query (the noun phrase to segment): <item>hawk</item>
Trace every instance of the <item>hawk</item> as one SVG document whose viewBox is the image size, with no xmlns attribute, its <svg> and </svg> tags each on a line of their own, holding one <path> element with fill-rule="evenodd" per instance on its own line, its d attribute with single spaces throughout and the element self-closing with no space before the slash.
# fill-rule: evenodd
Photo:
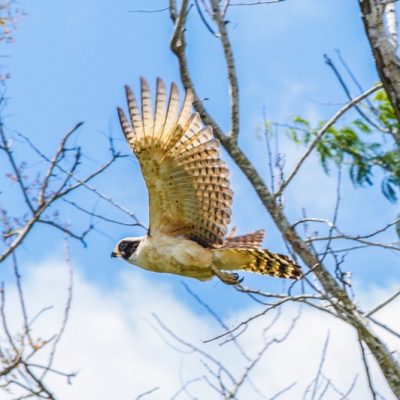
<svg viewBox="0 0 400 400">
<path fill-rule="evenodd" d="M 181 108 L 177 86 L 172 82 L 169 99 L 162 79 L 158 79 L 154 115 L 149 84 L 141 78 L 141 112 L 131 88 L 125 86 L 130 123 L 121 108 L 117 109 L 123 132 L 129 145 L 139 162 L 149 192 L 149 229 L 144 237 L 130 237 L 120 240 L 112 253 L 112 257 L 120 257 L 130 263 L 150 271 L 176 274 L 204 281 L 216 276 L 225 284 L 236 284 L 241 282 L 238 274 L 227 271 L 244 270 L 283 278 L 298 279 L 302 275 L 300 267 L 284 255 L 274 253 L 260 247 L 264 236 L 263 229 L 241 236 L 226 235 L 231 218 L 231 207 L 233 196 L 229 180 L 230 173 L 226 163 L 220 157 L 220 143 L 214 136 L 210 126 L 202 127 L 200 116 L 192 111 L 193 94 L 189 89 L 186 93 Z"/>
</svg>

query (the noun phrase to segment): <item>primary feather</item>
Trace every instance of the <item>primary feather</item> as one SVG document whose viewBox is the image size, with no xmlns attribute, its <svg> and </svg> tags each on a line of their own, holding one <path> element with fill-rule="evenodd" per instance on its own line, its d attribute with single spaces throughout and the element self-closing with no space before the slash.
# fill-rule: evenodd
<svg viewBox="0 0 400 400">
<path fill-rule="evenodd" d="M 172 83 L 169 99 L 167 97 L 164 83 L 158 78 L 155 111 L 153 115 L 150 90 L 146 81 L 141 78 L 141 115 L 135 98 L 130 88 L 126 86 L 126 90 L 130 120 L 130 124 L 121 108 L 118 109 L 119 117 L 126 139 L 139 161 L 149 193 L 150 213 L 150 233 L 158 232 L 173 236 L 182 235 L 206 247 L 217 247 L 223 245 L 231 215 L 231 205 L 233 197 L 228 177 L 229 171 L 226 165 L 220 158 L 220 143 L 213 137 L 211 127 L 202 128 L 199 115 L 191 112 L 193 97 L 191 91 L 187 91 L 181 110 L 179 112 L 179 94 L 176 85 Z"/>
</svg>

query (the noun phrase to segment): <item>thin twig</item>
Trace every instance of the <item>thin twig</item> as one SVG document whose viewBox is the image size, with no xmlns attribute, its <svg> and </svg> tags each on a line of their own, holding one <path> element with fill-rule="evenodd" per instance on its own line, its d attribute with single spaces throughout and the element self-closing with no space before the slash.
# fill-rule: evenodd
<svg viewBox="0 0 400 400">
<path fill-rule="evenodd" d="M 81 179 L 70 173 L 70 171 L 64 169 L 58 164 L 56 164 L 57 169 L 67 175 L 71 176 L 78 184 L 73 188 L 79 187 L 81 185 L 118 209 L 126 214 L 137 222 L 138 222 L 136 216 L 124 207 L 119 204 L 109 197 L 100 192 L 95 188 L 87 183 L 90 179 L 102 172 L 112 164 L 116 159 L 124 157 L 124 156 L 117 153 L 112 156 L 111 160 L 102 166 L 94 173 L 85 179 Z M 47 162 L 51 163 L 51 160 L 37 148 L 29 138 L 21 133 L 17 133 L 21 138 L 25 140 L 38 155 Z"/>
<path fill-rule="evenodd" d="M 275 198 L 280 196 L 285 189 L 291 181 L 295 176 L 304 162 L 317 145 L 329 128 L 335 124 L 339 118 L 361 101 L 376 91 L 382 88 L 382 84 L 378 84 L 365 92 L 348 103 L 342 108 L 332 117 L 327 121 L 317 133 L 316 136 L 308 148 L 300 159 L 296 164 L 293 170 L 289 175 L 287 179 L 283 182 L 278 191 L 274 194 Z"/>
<path fill-rule="evenodd" d="M 64 254 L 68 272 L 68 278 L 67 299 L 65 305 L 62 323 L 54 341 L 49 357 L 46 368 L 41 376 L 41 380 L 43 380 L 47 373 L 51 370 L 56 352 L 57 347 L 65 331 L 69 317 L 70 313 L 73 295 L 73 288 L 74 284 L 73 277 L 73 268 L 70 254 L 70 250 L 68 240 L 68 236 L 65 239 L 65 249 Z"/>
<path fill-rule="evenodd" d="M 278 3 L 285 1 L 286 0 L 259 0 L 261 1 L 257 1 L 248 3 L 233 3 L 229 2 L 228 7 L 237 6 L 254 6 L 271 4 Z"/>
<path fill-rule="evenodd" d="M 363 343 L 360 337 L 359 336 L 358 341 L 361 352 L 363 363 L 365 370 L 370 391 L 373 400 L 377 400 L 377 395 L 374 388 L 372 380 L 371 373 L 369 368 L 367 359 Z"/>
<path fill-rule="evenodd" d="M 197 382 L 201 380 L 201 378 L 194 378 L 190 380 L 189 380 L 183 384 L 181 388 L 172 396 L 170 400 L 174 400 L 178 398 L 178 397 L 182 392 L 186 391 L 187 387 L 193 383 Z"/>
<path fill-rule="evenodd" d="M 347 98 L 351 101 L 353 97 L 350 92 L 344 80 L 335 65 L 330 57 L 326 54 L 324 54 L 324 58 L 325 62 L 332 70 L 339 82 L 341 86 L 346 94 Z M 357 104 L 356 105 L 355 103 L 354 108 L 358 113 L 364 120 L 375 128 L 381 131 L 387 131 L 382 127 L 380 126 L 369 118 Z"/>
<path fill-rule="evenodd" d="M 218 0 L 211 0 L 213 17 L 218 27 L 219 34 L 219 38 L 223 47 L 224 56 L 228 72 L 229 91 L 230 95 L 231 109 L 231 122 L 230 139 L 233 143 L 237 143 L 239 131 L 240 116 L 239 109 L 239 90 L 234 58 L 231 43 L 228 34 L 226 21 L 224 21 L 223 16 L 219 7 Z"/>
<path fill-rule="evenodd" d="M 127 11 L 130 13 L 147 13 L 145 14 L 158 13 L 163 12 L 169 10 L 169 7 L 166 7 L 161 9 L 147 10 L 143 9 L 133 10 Z"/>
<path fill-rule="evenodd" d="M 135 400 L 139 400 L 147 396 L 148 395 L 149 395 L 160 389 L 160 388 L 161 387 L 157 386 L 144 392 L 138 395 Z"/>
<path fill-rule="evenodd" d="M 203 14 L 200 7 L 198 0 L 195 0 L 195 2 L 196 8 L 200 17 L 200 18 L 207 29 L 214 37 L 216 35 L 214 31 L 206 19 L 206 18 Z"/>
<path fill-rule="evenodd" d="M 189 286 L 184 282 L 181 282 L 185 289 L 196 301 L 199 304 L 207 310 L 207 311 L 220 325 L 223 328 L 228 332 L 229 328 L 218 314 L 206 303 L 195 293 L 191 290 Z M 245 359 L 249 361 L 251 360 L 250 358 L 237 340 L 232 336 L 233 341 L 235 345 L 238 349 L 240 353 Z"/>
<path fill-rule="evenodd" d="M 324 344 L 322 352 L 321 357 L 320 363 L 317 372 L 317 374 L 313 382 L 314 382 L 312 393 L 311 400 L 314 400 L 316 395 L 319 381 L 319 377 L 321 376 L 323 367 L 325 362 L 330 336 L 330 332 L 328 331 Z"/>
<path fill-rule="evenodd" d="M 34 214 L 34 208 L 28 194 L 28 190 L 24 184 L 23 177 L 21 176 L 19 168 L 18 168 L 15 160 L 9 143 L 6 138 L 3 128 L 3 124 L 0 119 L 0 132 L 1 144 L 0 149 L 4 150 L 7 156 L 12 168 L 15 175 L 16 180 L 19 186 L 25 201 L 28 207 L 32 214 Z"/>
<path fill-rule="evenodd" d="M 165 325 L 157 315 L 153 313 L 152 316 L 165 332 L 169 334 L 172 338 L 192 351 L 196 352 L 202 355 L 221 369 L 231 381 L 233 383 L 237 382 L 236 381 L 232 374 L 231 374 L 227 368 L 226 368 L 214 357 L 202 350 L 190 343 L 182 339 L 178 336 L 170 329 Z"/>
<path fill-rule="evenodd" d="M 33 347 L 33 341 L 30 332 L 30 325 L 28 321 L 28 315 L 27 311 L 24 297 L 21 282 L 21 274 L 20 274 L 18 266 L 15 252 L 13 252 L 12 255 L 12 259 L 15 278 L 18 292 L 19 301 L 23 318 L 24 331 L 23 333 L 24 337 L 26 335 L 28 339 L 30 345 Z"/>
<path fill-rule="evenodd" d="M 395 330 L 391 328 L 385 324 L 381 322 L 370 316 L 369 319 L 370 320 L 377 325 L 382 328 L 396 337 L 400 339 L 400 333 L 395 331 Z"/>
<path fill-rule="evenodd" d="M 369 317 L 375 313 L 380 310 L 391 302 L 395 299 L 400 295 L 400 289 L 392 295 L 387 298 L 386 300 L 381 303 L 365 314 L 366 317 Z"/>
</svg>

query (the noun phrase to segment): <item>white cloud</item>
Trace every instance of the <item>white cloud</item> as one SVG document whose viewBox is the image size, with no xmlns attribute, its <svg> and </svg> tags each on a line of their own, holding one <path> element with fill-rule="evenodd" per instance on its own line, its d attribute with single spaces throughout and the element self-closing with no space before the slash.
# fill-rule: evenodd
<svg viewBox="0 0 400 400">
<path fill-rule="evenodd" d="M 168 287 L 152 281 L 141 279 L 133 270 L 121 275 L 120 286 L 112 288 L 101 288 L 83 278 L 79 273 L 75 273 L 75 286 L 73 306 L 70 320 L 57 354 L 55 367 L 67 371 L 78 370 L 79 374 L 72 385 L 67 385 L 62 378 L 53 376 L 47 381 L 59 398 L 66 400 L 97 399 L 134 399 L 138 394 L 155 387 L 160 388 L 145 399 L 171 398 L 181 387 L 183 383 L 196 378 L 201 379 L 187 386 L 188 391 L 200 399 L 219 399 L 218 395 L 204 383 L 203 376 L 208 374 L 200 360 L 206 361 L 213 369 L 213 363 L 200 355 L 187 352 L 186 348 L 169 338 L 170 342 L 187 353 L 180 353 L 168 346 L 154 329 L 155 323 L 151 313 L 156 313 L 168 327 L 185 340 L 201 348 L 223 363 L 237 379 L 241 376 L 247 363 L 232 343 L 221 346 L 216 342 L 205 345 L 202 340 L 212 337 L 221 332 L 220 328 L 209 316 L 200 315 L 177 298 Z M 279 398 L 286 399 L 300 399 L 314 377 L 319 365 L 321 350 L 329 331 L 330 339 L 323 371 L 341 391 L 345 393 L 358 373 L 357 384 L 348 399 L 368 398 L 366 379 L 360 361 L 360 354 L 353 330 L 336 319 L 311 309 L 303 309 L 301 317 L 289 338 L 281 344 L 271 346 L 255 369 L 250 374 L 251 382 L 268 398 L 292 383 L 297 382 L 293 388 Z M 32 315 L 45 305 L 54 304 L 55 308 L 41 318 L 36 325 L 37 332 L 48 334 L 56 329 L 62 316 L 62 305 L 66 296 L 66 272 L 62 263 L 49 261 L 30 270 L 24 280 L 27 303 Z M 252 358 L 257 354 L 266 339 L 283 335 L 297 312 L 295 307 L 289 306 L 284 309 L 280 318 L 271 330 L 262 333 L 272 316 L 260 318 L 254 321 L 240 338 L 241 345 Z M 394 317 L 397 313 L 395 302 L 379 314 L 379 320 L 388 322 L 395 329 L 400 329 L 399 319 Z M 392 292 L 388 289 L 377 288 L 360 297 L 367 299 L 366 309 L 372 305 Z M 387 400 L 393 397 L 374 367 L 377 388 Z M 261 398 L 248 383 L 239 392 L 239 398 L 250 399 Z M 8 295 L 9 317 L 16 318 L 16 293 L 9 289 Z M 230 321 L 231 325 L 260 310 L 255 307 L 238 312 Z M 339 395 L 331 390 L 327 392 L 326 399 L 337 399 Z M 387 336 L 388 344 L 395 350 L 394 337 Z M 187 398 L 183 391 L 177 398 Z M 218 297 L 218 286 L 215 290 Z"/>
</svg>

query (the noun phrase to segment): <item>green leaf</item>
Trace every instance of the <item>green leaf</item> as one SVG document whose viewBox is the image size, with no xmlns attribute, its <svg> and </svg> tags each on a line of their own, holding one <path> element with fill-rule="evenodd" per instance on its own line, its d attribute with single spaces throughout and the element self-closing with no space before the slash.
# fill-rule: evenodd
<svg viewBox="0 0 400 400">
<path fill-rule="evenodd" d="M 287 132 L 288 136 L 292 139 L 293 142 L 297 144 L 301 144 L 301 141 L 297 134 L 297 131 L 294 129 L 288 129 Z"/>
<path fill-rule="evenodd" d="M 305 119 L 299 116 L 295 116 L 293 119 L 293 121 L 297 124 L 302 125 L 306 127 L 309 127 L 310 125 L 310 123 Z"/>
<path fill-rule="evenodd" d="M 353 123 L 355 126 L 363 132 L 366 133 L 371 133 L 371 129 L 364 121 L 360 119 L 356 119 Z"/>
<path fill-rule="evenodd" d="M 382 181 L 381 188 L 382 186 L 382 191 L 385 197 L 391 202 L 396 202 L 397 200 L 397 195 L 394 189 L 393 184 L 391 180 L 391 178 L 386 178 Z"/>
<path fill-rule="evenodd" d="M 378 90 L 380 91 L 376 92 L 375 97 L 374 95 L 373 100 L 377 101 L 380 102 L 378 101 L 383 101 L 387 100 L 387 96 L 385 91 L 383 90 Z"/>
<path fill-rule="evenodd" d="M 352 183 L 356 186 L 363 186 L 372 185 L 375 172 L 379 170 L 384 175 L 380 183 L 383 195 L 391 202 L 398 201 L 400 190 L 400 152 L 399 145 L 386 134 L 376 130 L 376 124 L 384 127 L 386 131 L 392 134 L 400 130 L 400 125 L 396 117 L 392 106 L 385 91 L 380 89 L 372 100 L 375 113 L 371 117 L 376 123 L 372 124 L 361 118 L 356 118 L 345 125 L 336 124 L 328 129 L 315 147 L 320 159 L 322 167 L 327 175 L 329 171 L 329 163 L 347 166 Z M 307 120 L 299 115 L 293 118 L 294 125 L 288 133 L 293 142 L 308 145 L 325 122 L 321 121 L 314 126 Z"/>
</svg>

